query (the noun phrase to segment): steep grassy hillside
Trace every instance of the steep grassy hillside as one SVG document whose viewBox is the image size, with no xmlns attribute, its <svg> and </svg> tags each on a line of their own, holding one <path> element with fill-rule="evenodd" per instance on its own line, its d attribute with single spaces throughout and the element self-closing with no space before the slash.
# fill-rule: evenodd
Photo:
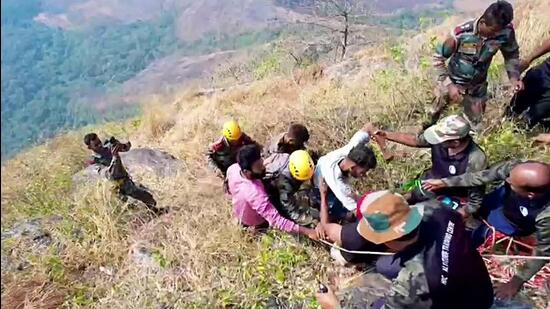
<svg viewBox="0 0 550 309">
<path fill-rule="evenodd" d="M 369 121 L 391 129 L 417 130 L 429 106 L 432 85 L 428 72 L 433 37 L 447 33 L 452 21 L 413 38 L 390 42 L 363 50 L 345 63 L 329 68 L 313 65 L 288 72 L 279 70 L 277 58 L 267 58 L 255 82 L 205 96 L 186 91 L 151 103 L 140 117 L 125 123 L 86 128 L 57 138 L 17 156 L 2 166 L 2 232 L 7 232 L 29 219 L 38 219 L 52 241 L 48 245 L 30 236 L 2 238 L 2 308 L 38 307 L 43 308 L 67 307 L 106 308 L 209 308 L 227 306 L 251 308 L 275 307 L 314 308 L 313 296 L 318 280 L 326 282 L 331 277 L 342 277 L 341 270 L 333 266 L 325 249 L 306 239 L 301 239 L 273 231 L 264 236 L 253 237 L 243 232 L 232 219 L 230 203 L 223 192 L 220 181 L 207 169 L 203 153 L 205 146 L 218 135 L 223 121 L 231 117 L 237 118 L 247 133 L 263 143 L 287 126 L 291 120 L 307 124 L 312 134 L 311 146 L 325 152 L 344 144 L 353 132 Z M 172 212 L 157 219 L 150 218 L 141 207 L 129 208 L 113 197 L 107 182 L 91 187 L 73 186 L 71 176 L 83 167 L 86 152 L 81 143 L 82 134 L 90 130 L 131 140 L 134 147 L 149 146 L 166 150 L 185 162 L 186 168 L 175 178 L 159 178 L 145 171 L 132 176 L 154 190 L 161 206 L 170 207 Z M 486 123 L 487 130 L 477 138 L 493 163 L 510 158 L 529 158 L 550 161 L 550 148 L 532 148 L 529 134 L 515 124 L 499 119 L 502 108 L 509 99 L 502 74 L 502 60 L 498 59 L 491 70 L 491 89 L 493 94 Z M 365 189 L 391 188 L 419 173 L 429 162 L 426 153 L 411 150 L 408 156 L 380 166 L 359 186 Z M 544 0 L 531 0 L 521 4 L 517 23 L 519 39 L 524 51 L 532 50 L 540 38 L 550 36 L 550 22 L 545 14 L 549 4 Z M 522 291 L 534 302 L 544 291 Z M 538 307 L 546 306 L 539 299 Z"/>
</svg>

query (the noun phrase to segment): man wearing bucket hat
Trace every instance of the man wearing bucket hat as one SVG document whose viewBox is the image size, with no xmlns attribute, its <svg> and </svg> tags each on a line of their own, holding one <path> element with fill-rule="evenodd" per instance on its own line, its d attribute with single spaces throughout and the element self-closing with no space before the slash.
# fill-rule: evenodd
<svg viewBox="0 0 550 309">
<path fill-rule="evenodd" d="M 473 140 L 470 135 L 470 123 L 462 117 L 457 115 L 452 115 L 442 119 L 418 135 L 378 130 L 372 133 L 388 140 L 412 147 L 425 148 L 431 148 L 431 155 L 432 167 L 421 175 L 420 179 L 441 178 L 459 175 L 469 172 L 476 172 L 487 168 L 487 159 L 485 153 Z M 444 196 L 462 201 L 466 206 L 460 209 L 461 213 L 466 217 L 478 210 L 483 199 L 484 186 L 466 188 L 455 188 L 439 191 L 437 196 Z M 431 193 L 423 190 L 418 186 L 407 200 L 412 204 L 436 197 Z"/>
<path fill-rule="evenodd" d="M 405 199 L 400 195 L 391 193 L 390 191 L 384 190 L 369 193 L 362 196 L 357 205 L 358 209 L 361 213 L 361 219 L 356 222 L 343 225 L 333 224 L 326 225 L 325 229 L 328 239 L 334 242 L 347 251 L 392 251 L 397 252 L 412 242 L 416 241 L 418 234 L 416 230 L 423 218 L 424 210 L 424 205 L 421 205 L 409 207 Z M 352 254 L 344 252 L 339 252 L 345 260 L 352 263 L 361 262 L 372 261 L 372 256 L 364 255 Z M 330 252 L 333 258 L 340 261 L 340 256 L 334 252 Z M 390 229 L 389 226 L 395 226 L 399 228 Z M 393 214 L 392 216 L 385 215 L 386 212 Z"/>
<path fill-rule="evenodd" d="M 471 246 L 460 215 L 447 208 L 424 207 L 424 203 L 410 207 L 402 196 L 385 190 L 369 194 L 360 205 L 363 217 L 357 225 L 357 233 L 368 241 L 378 245 L 384 244 L 390 251 L 396 252 L 393 258 L 399 261 L 401 268 L 392 283 L 390 291 L 385 298 L 376 302 L 377 308 L 490 308 L 493 301 L 493 292 L 489 274 L 479 253 Z M 317 297 L 320 304 L 332 304 L 322 308 L 334 308 L 338 307 L 334 294 L 318 292 Z M 425 210 L 430 211 L 429 215 L 424 215 Z"/>
</svg>

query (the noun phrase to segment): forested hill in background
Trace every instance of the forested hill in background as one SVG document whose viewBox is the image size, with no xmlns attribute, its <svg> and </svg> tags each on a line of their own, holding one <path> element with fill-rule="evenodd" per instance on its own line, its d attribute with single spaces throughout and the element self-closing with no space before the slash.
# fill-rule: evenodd
<svg viewBox="0 0 550 309">
<path fill-rule="evenodd" d="M 255 0 L 251 1 L 231 0 L 192 1 L 188 0 L 119 0 L 1 0 L 1 135 L 1 150 L 2 160 L 61 131 L 107 120 L 113 120 L 135 115 L 139 107 L 137 104 L 116 104 L 117 98 L 100 103 L 95 99 L 131 80 L 154 63 L 173 55 L 180 57 L 202 55 L 218 51 L 237 49 L 270 41 L 280 36 L 285 27 L 308 13 L 307 7 L 314 2 L 307 0 Z M 380 14 L 369 22 L 383 27 L 410 28 L 418 25 L 420 15 L 426 16 L 426 12 L 416 13 L 411 10 L 417 6 L 424 6 L 437 13 L 448 9 L 453 1 L 421 0 L 393 0 L 389 1 L 357 0 L 357 2 L 369 2 Z M 176 80 L 160 80 L 159 84 L 180 82 Z M 179 71 L 170 76 L 178 77 Z"/>
<path fill-rule="evenodd" d="M 1 145 L 2 159 L 42 139 L 50 137 L 61 129 L 77 127 L 102 120 L 119 118 L 133 114 L 136 109 L 131 107 L 98 113 L 92 106 L 83 106 L 78 99 L 100 93 L 133 77 L 153 61 L 179 50 L 185 50 L 190 54 L 198 54 L 211 51 L 225 43 L 226 48 L 238 47 L 238 39 L 219 42 L 205 38 L 201 41 L 188 44 L 176 38 L 174 16 L 167 12 L 152 20 L 123 23 L 113 23 L 69 31 L 56 27 L 49 27 L 32 19 L 40 12 L 40 1 L 2 0 L 1 31 L 1 108 L 2 134 Z M 258 38 L 259 40 L 272 38 L 271 33 Z"/>
</svg>

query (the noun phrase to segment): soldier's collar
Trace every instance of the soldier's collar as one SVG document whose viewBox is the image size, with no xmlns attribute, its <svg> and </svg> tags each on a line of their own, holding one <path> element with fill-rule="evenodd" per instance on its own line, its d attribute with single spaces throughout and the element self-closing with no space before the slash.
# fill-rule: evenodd
<svg viewBox="0 0 550 309">
<path fill-rule="evenodd" d="M 478 27 L 479 22 L 481 18 L 482 17 L 477 17 L 479 18 L 475 19 L 473 26 L 473 31 L 475 35 L 478 35 L 479 34 L 478 31 L 479 30 Z"/>
</svg>

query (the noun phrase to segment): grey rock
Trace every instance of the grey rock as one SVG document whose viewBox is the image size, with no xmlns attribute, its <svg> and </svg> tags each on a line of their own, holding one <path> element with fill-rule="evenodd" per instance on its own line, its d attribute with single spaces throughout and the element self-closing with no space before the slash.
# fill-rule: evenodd
<svg viewBox="0 0 550 309">
<path fill-rule="evenodd" d="M 38 245 L 41 246 L 47 246 L 51 244 L 52 240 L 50 233 L 44 229 L 44 224 L 50 224 L 58 222 L 64 219 L 60 216 L 52 216 L 47 218 L 42 218 L 22 221 L 14 225 L 12 228 L 8 229 L 1 233 L 1 239 L 4 240 L 11 238 L 18 238 L 25 237 L 30 239 Z"/>
<path fill-rule="evenodd" d="M 361 67 L 359 61 L 354 59 L 350 59 L 341 62 L 337 64 L 331 66 L 325 69 L 325 73 L 327 77 L 331 80 L 342 80 L 348 77 L 357 73 Z"/>
<path fill-rule="evenodd" d="M 52 236 L 45 226 L 57 223 L 63 219 L 63 217 L 57 215 L 48 217 L 21 221 L 15 224 L 1 233 L 1 240 L 4 241 L 11 239 L 15 239 L 23 241 L 22 244 L 27 245 L 39 250 L 43 250 L 54 244 Z M 3 252 L 1 259 L 1 266 L 3 271 L 22 271 L 32 266 L 28 261 L 13 256 L 8 252 Z"/>
<path fill-rule="evenodd" d="M 148 148 L 139 148 L 137 149 L 133 149 L 128 152 L 121 155 L 123 163 L 130 173 L 141 171 L 142 169 L 153 171 L 158 177 L 171 177 L 176 176 L 183 167 L 183 162 L 166 152 L 160 150 Z"/>
<path fill-rule="evenodd" d="M 123 164 L 130 175 L 141 173 L 144 171 L 150 172 L 159 177 L 172 177 L 177 175 L 184 167 L 183 162 L 166 152 L 157 149 L 145 148 L 137 148 L 121 154 L 121 157 Z M 98 172 L 100 168 L 96 165 L 90 165 L 73 176 L 73 183 L 77 185 L 85 183 L 95 182 L 103 179 L 102 175 Z"/>
</svg>

